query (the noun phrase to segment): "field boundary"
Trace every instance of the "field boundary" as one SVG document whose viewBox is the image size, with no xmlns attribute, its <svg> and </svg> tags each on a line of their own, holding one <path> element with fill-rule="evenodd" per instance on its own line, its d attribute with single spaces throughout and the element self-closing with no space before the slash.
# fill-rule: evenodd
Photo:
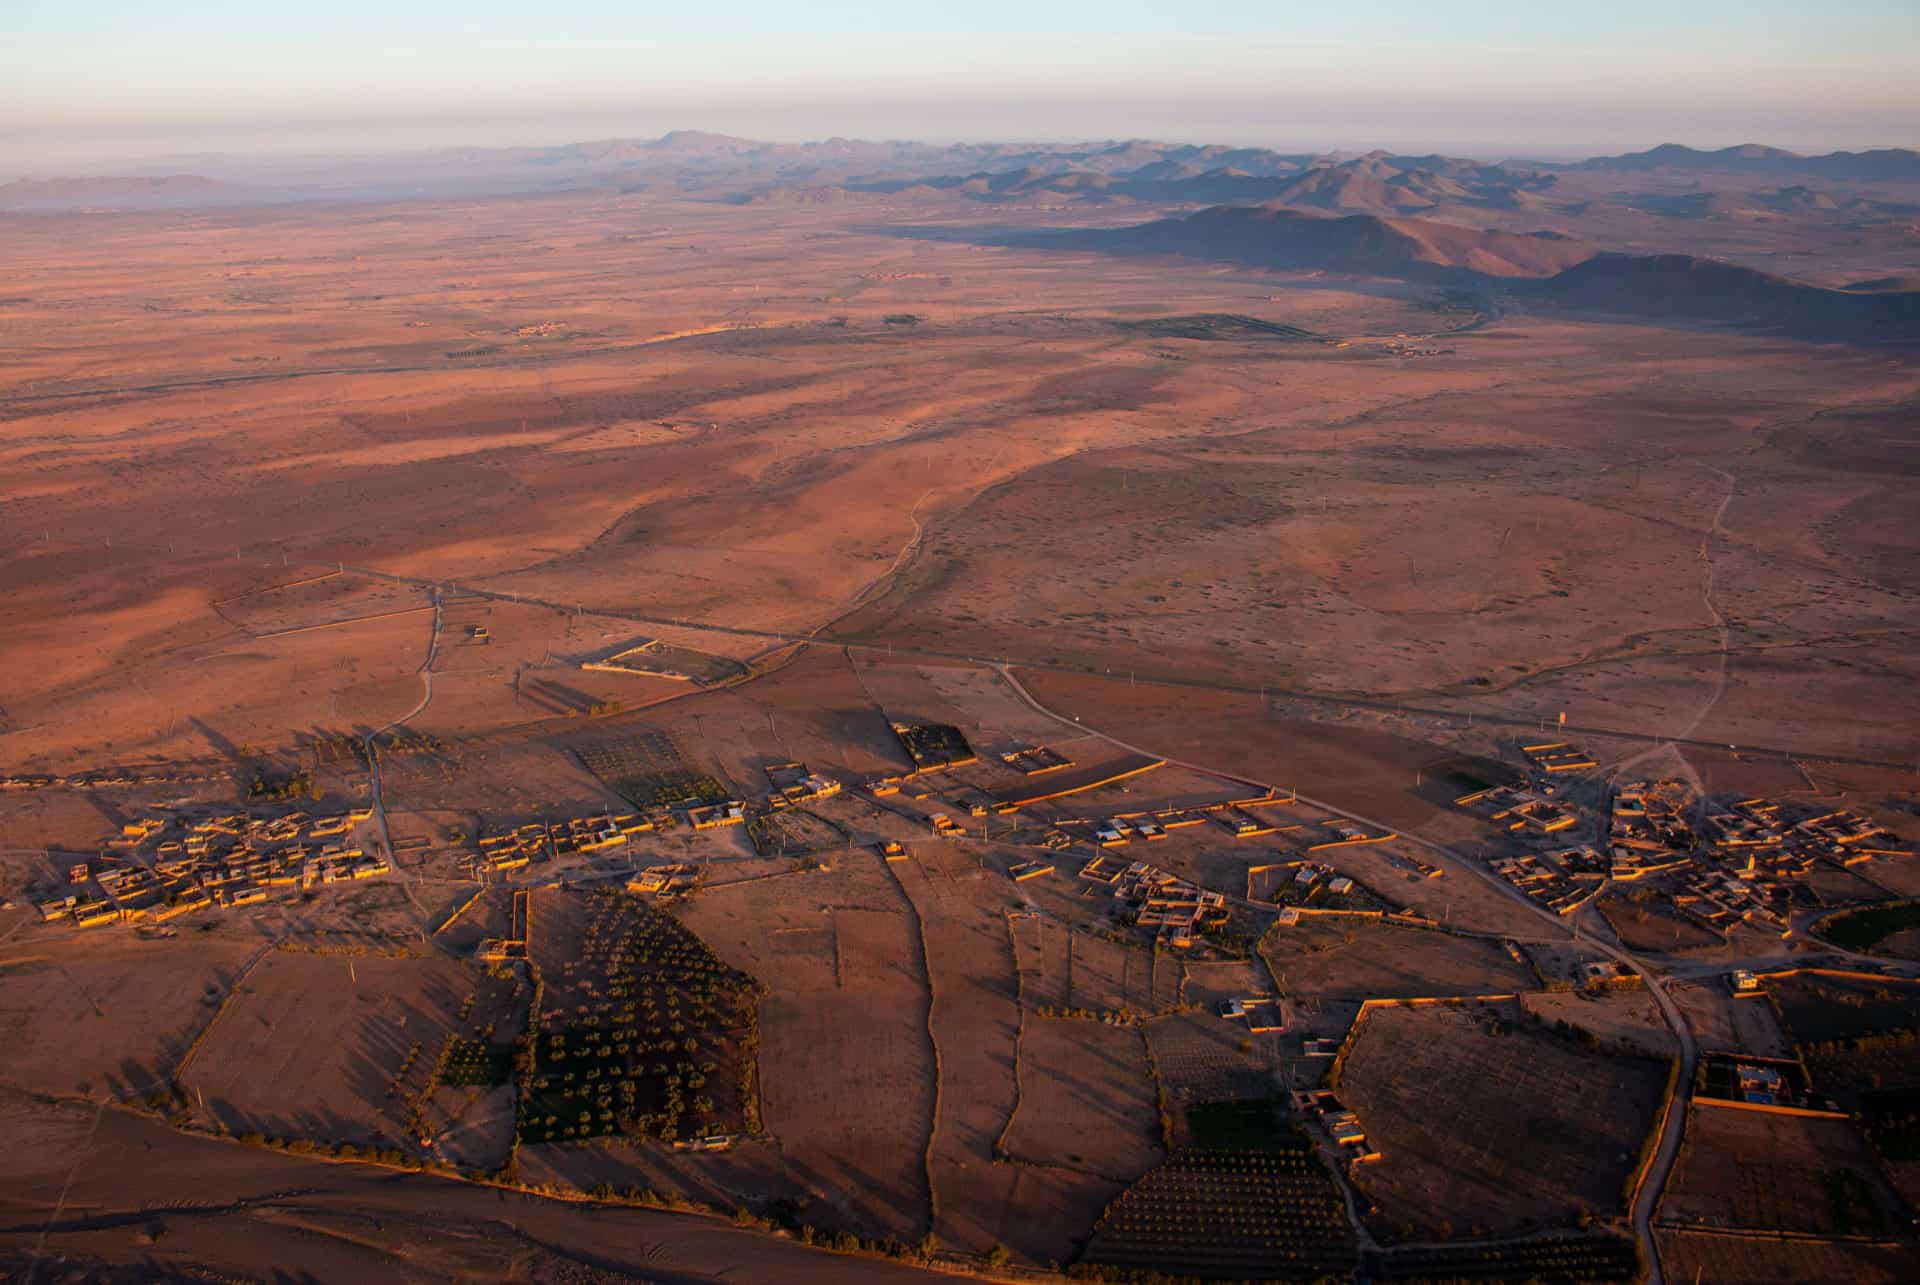
<svg viewBox="0 0 1920 1285">
<path fill-rule="evenodd" d="M 241 970 L 207 1023 L 189 1045 L 168 1077 L 169 1081 L 177 1084 L 202 1044 L 239 995 L 244 984 L 261 962 L 276 952 L 277 942 L 270 942 L 263 945 Z"/>
<path fill-rule="evenodd" d="M 924 919 L 900 875 L 891 864 L 882 860 L 881 864 L 891 878 L 915 926 L 917 947 L 926 988 L 926 1005 L 923 1023 L 933 1062 L 933 1098 L 928 1125 L 927 1140 L 923 1154 L 923 1167 L 928 1193 L 927 1233 L 937 1235 L 939 1216 L 938 1192 L 934 1172 L 934 1154 L 937 1144 L 942 1095 L 943 1072 L 939 1044 L 933 1025 L 933 1010 L 936 1000 L 935 987 L 926 940 Z M 1018 1087 L 1016 1082 L 1016 1106 L 1017 1110 Z"/>
<path fill-rule="evenodd" d="M 1796 1117 L 1852 1120 L 1851 1116 L 1845 1112 L 1829 1111 L 1819 1109 L 1739 1101 L 1695 1094 L 1692 1101 L 1695 1105 Z"/>
</svg>

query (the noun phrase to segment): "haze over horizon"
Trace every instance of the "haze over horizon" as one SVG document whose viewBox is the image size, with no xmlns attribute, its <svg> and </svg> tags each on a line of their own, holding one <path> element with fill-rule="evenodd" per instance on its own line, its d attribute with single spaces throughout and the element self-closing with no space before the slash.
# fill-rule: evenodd
<svg viewBox="0 0 1920 1285">
<path fill-rule="evenodd" d="M 499 0 L 461 4 L 344 0 L 323 12 L 190 0 L 162 11 L 120 0 L 80 8 L 22 0 L 0 23 L 0 173 L 58 174 L 179 153 L 368 152 L 455 145 L 539 145 L 696 127 L 782 142 L 839 136 L 937 141 L 1151 137 L 1307 149 L 1383 147 L 1562 156 L 1680 141 L 1704 147 L 1754 142 L 1811 150 L 1910 145 L 1920 136 L 1920 96 L 1909 70 L 1920 58 L 1920 17 L 1911 5 L 1873 1 L 1809 10 L 1794 4 L 1629 0 L 1605 13 L 1548 13 L 1508 0 L 1432 6 L 1373 0 L 1329 13 L 1280 12 L 1245 0 L 1213 0 L 1172 10 L 1140 3 L 983 1 L 962 13 L 921 3 L 871 8 L 840 0 L 799 11 L 759 0 L 683 12 L 622 9 L 606 0 L 557 0 L 535 14 Z"/>
</svg>

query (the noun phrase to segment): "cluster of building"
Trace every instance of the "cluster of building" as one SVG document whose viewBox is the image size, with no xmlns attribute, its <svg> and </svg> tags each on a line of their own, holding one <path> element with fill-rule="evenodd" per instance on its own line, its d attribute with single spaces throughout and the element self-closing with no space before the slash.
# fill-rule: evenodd
<svg viewBox="0 0 1920 1285">
<path fill-rule="evenodd" d="M 1344 897 L 1354 893 L 1357 886 L 1353 879 L 1322 863 L 1303 859 L 1268 865 L 1254 865 L 1248 869 L 1248 899 L 1291 908 L 1308 905 L 1333 897 Z M 1269 895 L 1256 897 L 1256 884 Z M 1288 922 L 1298 922 L 1297 913 Z"/>
<path fill-rule="evenodd" d="M 1709 812 L 1688 862 L 1674 873 L 1676 907 L 1707 926 L 1722 931 L 1743 920 L 1785 933 L 1794 909 L 1816 907 L 1820 902 L 1804 881 L 1820 862 L 1845 867 L 1876 859 L 1909 856 L 1909 849 L 1872 819 L 1849 809 L 1825 811 L 1791 822 L 1779 803 L 1755 797 L 1733 801 L 1722 810 Z"/>
<path fill-rule="evenodd" d="M 1005 753 L 1000 756 L 1005 764 L 1024 775 L 1033 776 L 1074 767 L 1074 761 L 1049 747 L 1037 745 Z"/>
<path fill-rule="evenodd" d="M 669 895 L 690 890 L 700 881 L 697 867 L 687 864 L 675 863 L 649 866 L 629 878 L 625 885 L 628 892 L 651 895 Z"/>
<path fill-rule="evenodd" d="M 1607 844 L 1612 876 L 1625 882 L 1684 865 L 1697 842 L 1688 817 L 1697 803 L 1690 785 L 1675 779 L 1628 783 L 1615 791 L 1610 810 Z"/>
<path fill-rule="evenodd" d="M 768 799 L 770 808 L 779 809 L 833 796 L 841 792 L 842 784 L 832 778 L 810 771 L 804 763 L 790 762 L 768 766 L 765 770 L 772 788 Z"/>
<path fill-rule="evenodd" d="M 1709 1054 L 1704 1061 L 1700 1098 L 1762 1108 L 1782 1107 L 1817 1112 L 1824 1105 L 1810 1094 L 1803 1066 L 1792 1060 L 1763 1058 L 1750 1055 Z"/>
<path fill-rule="evenodd" d="M 1135 907 L 1137 926 L 1153 931 L 1157 945 L 1174 948 L 1188 948 L 1204 926 L 1224 922 L 1230 914 L 1223 894 L 1205 889 L 1173 874 L 1143 862 L 1126 864 L 1098 855 L 1081 868 L 1079 878 L 1113 888 L 1112 896 Z"/>
<path fill-rule="evenodd" d="M 1530 787 L 1491 786 L 1456 799 L 1455 804 L 1529 842 L 1527 849 L 1492 857 L 1491 868 L 1535 901 L 1564 915 L 1576 910 L 1610 884 L 1656 880 L 1675 910 L 1720 935 L 1741 923 L 1786 934 L 1794 911 L 1822 904 L 1806 880 L 1821 862 L 1842 867 L 1873 859 L 1908 855 L 1906 847 L 1870 818 L 1845 808 L 1792 819 L 1781 803 L 1759 798 L 1738 799 L 1715 807 L 1683 779 L 1640 780 L 1619 785 L 1605 802 L 1605 817 L 1591 827 L 1604 849 L 1567 843 L 1566 832 L 1583 821 L 1583 812 L 1548 774 L 1574 770 L 1592 760 L 1564 742 L 1521 747 L 1536 772 Z"/>
<path fill-rule="evenodd" d="M 1535 901 L 1563 916 L 1571 914 L 1598 894 L 1608 881 L 1607 859 L 1589 847 L 1570 847 L 1557 850 L 1497 857 L 1489 863 L 1492 869 Z"/>
<path fill-rule="evenodd" d="M 71 864 L 67 890 L 38 904 L 44 921 L 70 920 L 83 927 L 125 922 L 162 921 L 216 906 L 244 906 L 267 901 L 276 889 L 297 893 L 316 886 L 372 878 L 391 873 L 391 864 L 384 856 L 367 854 L 352 840 L 353 827 L 372 818 L 371 808 L 318 816 L 296 811 L 266 818 L 237 813 L 194 817 L 165 811 L 129 822 L 99 857 Z"/>
<path fill-rule="evenodd" d="M 608 814 L 551 822 L 530 822 L 503 832 L 480 836 L 477 853 L 465 858 L 472 875 L 512 872 L 536 861 L 542 861 L 579 853 L 592 853 L 626 845 L 636 836 L 653 830 L 655 822 L 639 814 Z"/>
<path fill-rule="evenodd" d="M 1559 800 L 1525 789 L 1496 785 L 1456 798 L 1455 804 L 1478 814 L 1510 831 L 1530 836 L 1548 835 L 1571 828 L 1578 823 L 1579 815 Z"/>
</svg>

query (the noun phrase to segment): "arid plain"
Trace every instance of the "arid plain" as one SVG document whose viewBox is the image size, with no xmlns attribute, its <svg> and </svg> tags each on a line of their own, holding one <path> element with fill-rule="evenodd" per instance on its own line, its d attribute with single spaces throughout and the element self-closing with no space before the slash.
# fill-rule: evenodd
<svg viewBox="0 0 1920 1285">
<path fill-rule="evenodd" d="M 21 784 L 0 794 L 0 1109 L 40 1143 L 0 1161 L 0 1262 L 266 1279 L 282 1242 L 314 1257 L 316 1278 L 515 1279 L 891 1279 L 922 1258 L 951 1270 L 1176 1269 L 1127 1213 L 1214 1146 L 1209 1106 L 1318 1087 L 1331 1040 L 1381 1157 L 1299 1189 L 1332 1240 L 1275 1233 L 1271 1274 L 1462 1272 L 1449 1242 L 1616 1233 L 1582 1270 L 1610 1275 L 1633 1242 L 1725 1280 L 1745 1242 L 1639 1217 L 1648 1157 L 1664 1179 L 1675 1069 L 1715 1050 L 1764 1058 L 1803 1038 L 1789 1006 L 1753 1027 L 1717 976 L 1821 947 L 1746 924 L 1650 954 L 1692 1026 L 1605 995 L 1567 1031 L 1525 1014 L 1557 981 L 1626 951 L 1628 896 L 1547 915 L 1486 873 L 1494 833 L 1452 803 L 1464 785 L 1522 779 L 1521 741 L 1578 740 L 1606 776 L 1682 779 L 1700 793 L 1859 809 L 1911 848 L 1920 714 L 1920 540 L 1913 523 L 1920 371 L 1911 349 L 1559 310 L 1394 280 L 1024 241 L 1141 221 L 1141 211 L 908 200 L 734 202 L 592 192 L 488 199 L 8 217 L 0 269 L 0 773 Z M 298 790 L 347 817 L 386 877 L 147 927 L 64 931 L 39 922 L 42 892 L 158 814 L 268 811 Z M 686 1148 L 565 1122 L 564 1066 L 612 984 L 580 962 L 637 932 L 709 985 L 759 997 L 746 1029 L 686 1018 L 730 1087 L 707 1112 L 727 1147 Z M 1281 855 L 1262 859 L 1209 825 L 1129 848 L 1232 903 L 1209 938 L 1179 952 L 1088 898 L 1097 817 L 1243 805 Z M 727 830 L 629 836 L 615 853 L 504 875 L 484 836 L 669 803 L 632 787 L 685 772 L 736 800 L 779 792 L 789 762 L 832 778 L 835 795 Z M 1370 921 L 1288 936 L 1262 872 L 1324 861 Z M 1876 1175 L 1855 1223 L 1818 1229 L 1857 1280 L 1899 1276 L 1901 1198 Z M 1793 915 L 1914 899 L 1920 876 L 1890 849 Z M 1517 1095 L 1536 1126 L 1522 1156 L 1498 1155 L 1491 1068 L 1535 1045 Z M 1068 803 L 1026 803 L 1005 763 L 1039 745 L 1086 771 Z M 1388 1073 L 1407 1048 L 1477 1082 L 1427 1114 Z M 994 773 L 924 772 L 902 727 L 959 728 Z M 664 910 L 608 892 L 670 862 L 700 879 Z M 1238 995 L 1287 1006 L 1285 1029 L 1225 1027 L 1215 1011 Z M 1320 1172 L 1311 1131 L 1253 1149 Z M 925 810 L 987 799 L 929 842 Z M 1334 962 L 1358 932 L 1382 934 L 1367 964 Z M 1604 1129 L 1577 1118 L 1583 1093 L 1615 1103 Z M 478 1064 L 531 1049 L 508 1081 Z M 1362 1006 L 1438 998 L 1440 1014 Z M 616 661 L 653 641 L 654 673 Z"/>
</svg>

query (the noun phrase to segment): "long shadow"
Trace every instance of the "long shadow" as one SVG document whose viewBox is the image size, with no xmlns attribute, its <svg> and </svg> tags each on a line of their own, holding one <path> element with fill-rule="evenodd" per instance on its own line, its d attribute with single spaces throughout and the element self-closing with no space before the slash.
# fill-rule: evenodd
<svg viewBox="0 0 1920 1285">
<path fill-rule="evenodd" d="M 218 753 L 236 762 L 240 760 L 241 756 L 236 745 L 197 716 L 189 715 L 187 720 Z"/>
</svg>

